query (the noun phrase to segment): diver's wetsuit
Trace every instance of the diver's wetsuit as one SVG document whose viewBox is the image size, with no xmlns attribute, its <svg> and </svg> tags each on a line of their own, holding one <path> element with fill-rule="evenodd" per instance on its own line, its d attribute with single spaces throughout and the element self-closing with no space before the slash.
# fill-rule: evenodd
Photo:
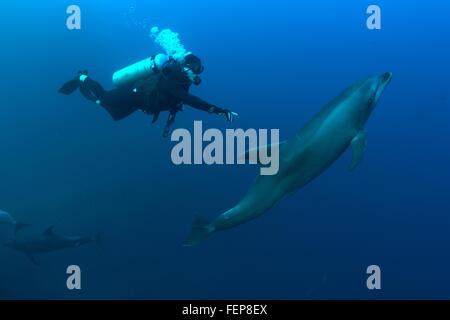
<svg viewBox="0 0 450 320">
<path fill-rule="evenodd" d="M 156 85 L 150 90 L 145 89 L 145 81 L 141 86 L 137 83 L 107 91 L 100 84 L 89 77 L 81 84 L 80 89 L 83 95 L 88 99 L 93 101 L 97 101 L 107 110 L 114 120 L 120 120 L 130 115 L 137 110 L 141 110 L 147 113 L 155 115 L 155 120 L 160 112 L 176 110 L 181 104 L 185 104 L 197 109 L 204 111 L 216 113 L 222 110 L 193 95 L 189 94 L 189 89 L 192 84 L 188 77 L 178 70 L 168 69 L 163 71 Z"/>
</svg>

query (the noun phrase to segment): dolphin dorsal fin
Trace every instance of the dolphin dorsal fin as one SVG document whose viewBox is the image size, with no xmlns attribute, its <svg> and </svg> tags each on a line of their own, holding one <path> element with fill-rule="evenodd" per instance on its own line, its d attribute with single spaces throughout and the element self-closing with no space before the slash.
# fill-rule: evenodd
<svg viewBox="0 0 450 320">
<path fill-rule="evenodd" d="M 54 226 L 50 226 L 50 227 L 46 229 L 43 233 L 43 235 L 48 236 L 50 236 L 54 235 Z"/>
</svg>

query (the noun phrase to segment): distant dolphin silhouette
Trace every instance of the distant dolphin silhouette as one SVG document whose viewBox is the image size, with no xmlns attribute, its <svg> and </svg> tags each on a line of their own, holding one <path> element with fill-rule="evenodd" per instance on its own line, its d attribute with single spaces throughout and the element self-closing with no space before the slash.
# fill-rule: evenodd
<svg viewBox="0 0 450 320">
<path fill-rule="evenodd" d="M 16 233 L 21 229 L 26 226 L 29 226 L 26 224 L 20 223 L 15 220 L 10 214 L 4 211 L 0 210 L 0 224 L 12 225 L 14 229 L 14 233 Z"/>
<path fill-rule="evenodd" d="M 2 244 L 5 246 L 23 253 L 28 257 L 33 264 L 38 265 L 34 255 L 72 248 L 73 248 L 92 243 L 96 243 L 97 245 L 101 245 L 101 234 L 99 233 L 92 236 L 79 236 L 71 237 L 58 235 L 53 231 L 54 227 L 52 225 L 40 236 L 30 240 L 20 240 L 16 238 Z"/>
<path fill-rule="evenodd" d="M 385 73 L 379 76 L 370 77 L 355 83 L 344 91 L 327 105 L 316 115 L 292 138 L 276 147 L 279 148 L 280 162 L 280 169 L 277 175 L 269 176 L 258 176 L 252 187 L 243 199 L 234 207 L 221 215 L 211 223 L 201 217 L 196 217 L 190 236 L 184 243 L 185 246 L 193 246 L 206 239 L 210 234 L 220 231 L 230 229 L 254 219 L 260 216 L 270 209 L 281 200 L 306 185 L 321 174 L 329 167 L 351 146 L 353 150 L 353 158 L 349 169 L 353 170 L 362 160 L 366 147 L 365 125 L 385 88 L 390 82 L 392 78 L 392 73 Z"/>
</svg>

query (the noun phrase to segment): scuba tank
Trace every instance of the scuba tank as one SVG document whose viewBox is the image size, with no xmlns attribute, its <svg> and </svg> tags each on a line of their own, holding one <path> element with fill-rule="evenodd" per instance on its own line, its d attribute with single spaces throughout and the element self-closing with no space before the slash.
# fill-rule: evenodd
<svg viewBox="0 0 450 320">
<path fill-rule="evenodd" d="M 120 87 L 133 84 L 137 87 L 133 90 L 140 90 L 141 87 L 145 87 L 148 94 L 155 93 L 148 88 L 155 88 L 160 78 L 164 73 L 163 69 L 166 67 L 171 68 L 180 67 L 176 64 L 174 64 L 174 59 L 164 54 L 158 54 L 149 58 L 142 60 L 120 70 L 116 71 L 113 75 L 113 82 L 115 86 Z M 182 103 L 171 110 L 169 110 L 169 116 L 166 123 L 163 134 L 163 138 L 167 138 L 170 134 L 171 127 L 175 121 L 176 113 L 182 110 Z M 158 120 L 160 112 L 156 112 L 153 116 L 153 124 Z"/>
<path fill-rule="evenodd" d="M 150 77 L 152 75 L 159 73 L 162 69 L 165 63 L 169 62 L 169 58 L 164 54 L 158 54 L 148 58 L 142 60 L 124 68 L 115 72 L 113 75 L 113 82 L 115 86 L 119 87 L 131 84 L 143 79 Z"/>
</svg>

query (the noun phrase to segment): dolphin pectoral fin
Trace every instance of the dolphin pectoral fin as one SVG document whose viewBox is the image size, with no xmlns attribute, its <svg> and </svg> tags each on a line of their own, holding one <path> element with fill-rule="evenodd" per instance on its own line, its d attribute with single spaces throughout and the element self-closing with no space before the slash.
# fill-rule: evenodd
<svg viewBox="0 0 450 320">
<path fill-rule="evenodd" d="M 36 260 L 35 257 L 29 254 L 27 254 L 27 258 L 36 266 L 40 266 L 39 265 Z"/>
<path fill-rule="evenodd" d="M 286 142 L 287 141 L 284 141 L 277 144 L 271 144 L 251 149 L 243 153 L 238 156 L 238 160 L 240 161 L 251 162 L 248 160 L 253 159 L 251 160 L 256 160 L 258 164 L 261 164 L 259 160 L 259 155 L 262 154 L 268 155 L 271 154 L 271 151 L 274 146 L 277 146 L 279 151 L 282 147 Z"/>
<path fill-rule="evenodd" d="M 354 170 L 360 163 L 362 160 L 367 147 L 367 144 L 366 135 L 365 131 L 362 131 L 357 134 L 357 136 L 352 140 L 351 144 L 353 155 L 352 162 L 349 168 L 350 171 Z"/>
</svg>

